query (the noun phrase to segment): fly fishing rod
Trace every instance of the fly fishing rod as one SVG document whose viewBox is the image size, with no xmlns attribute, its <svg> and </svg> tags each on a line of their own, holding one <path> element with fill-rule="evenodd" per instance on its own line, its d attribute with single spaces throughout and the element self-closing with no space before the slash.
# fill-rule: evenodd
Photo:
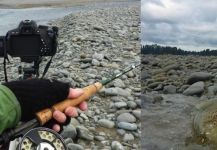
<svg viewBox="0 0 217 150">
<path fill-rule="evenodd" d="M 45 125 L 46 123 L 52 119 L 52 115 L 55 110 L 58 110 L 62 112 L 69 106 L 76 106 L 82 102 L 83 101 L 87 100 L 92 96 L 102 89 L 103 86 L 109 83 L 123 75 L 139 66 L 141 64 L 136 64 L 138 65 L 132 65 L 128 68 L 124 69 L 121 73 L 115 75 L 110 78 L 103 80 L 100 81 L 88 86 L 83 88 L 84 92 L 80 97 L 73 99 L 67 99 L 54 105 L 50 108 L 47 108 L 40 111 L 36 113 L 36 118 L 27 122 L 23 124 L 22 125 L 3 133 L 0 137 L 0 145 L 7 143 L 12 140 L 23 135 L 24 134 L 26 134 L 26 130 L 35 128 L 41 126 Z M 40 130 L 39 133 L 43 134 L 41 135 L 45 135 L 49 132 L 52 136 L 52 137 L 56 134 L 53 132 L 51 133 L 49 129 L 47 130 L 46 131 L 41 128 L 38 129 Z M 31 130 L 32 132 L 28 134 L 31 135 L 36 135 L 35 132 L 35 130 Z M 28 135 L 27 137 L 28 137 L 26 142 L 24 143 L 30 143 L 32 142 L 27 140 L 30 140 Z M 39 141 L 35 142 L 32 143 L 38 144 L 41 142 Z M 40 146 L 43 147 L 44 145 Z M 38 136 L 40 135 L 41 134 L 37 135 Z M 36 139 L 38 140 L 38 137 Z M 28 146 L 29 147 L 32 145 Z"/>
</svg>

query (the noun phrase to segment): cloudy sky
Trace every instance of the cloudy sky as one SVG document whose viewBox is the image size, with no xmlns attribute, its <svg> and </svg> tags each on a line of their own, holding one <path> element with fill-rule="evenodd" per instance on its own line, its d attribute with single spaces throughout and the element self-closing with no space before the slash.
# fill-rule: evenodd
<svg viewBox="0 0 217 150">
<path fill-rule="evenodd" d="M 141 34 L 142 44 L 150 44 L 155 43 L 163 45 L 176 46 L 183 49 L 188 50 L 202 50 L 208 48 L 213 49 L 217 49 L 217 1 L 215 0 L 162 0 L 141 0 L 141 28 L 142 36 Z"/>
</svg>

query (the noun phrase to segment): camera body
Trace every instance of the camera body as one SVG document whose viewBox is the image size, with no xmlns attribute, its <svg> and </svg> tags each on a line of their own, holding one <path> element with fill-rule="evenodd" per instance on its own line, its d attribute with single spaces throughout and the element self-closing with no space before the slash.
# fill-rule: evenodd
<svg viewBox="0 0 217 150">
<path fill-rule="evenodd" d="M 37 26 L 36 22 L 32 20 L 23 20 L 25 21 L 21 21 L 18 27 L 14 29 L 7 32 L 6 36 L 0 36 L 0 57 L 4 57 L 8 54 L 12 56 L 13 57 L 20 57 L 22 62 L 32 62 L 43 56 L 54 56 L 56 52 L 57 48 L 57 44 L 58 28 L 54 26 L 43 26 L 41 25 Z"/>
</svg>

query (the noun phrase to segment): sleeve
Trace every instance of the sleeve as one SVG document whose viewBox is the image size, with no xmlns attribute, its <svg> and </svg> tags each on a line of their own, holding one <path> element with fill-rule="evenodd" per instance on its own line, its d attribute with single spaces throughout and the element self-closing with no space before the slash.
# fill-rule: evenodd
<svg viewBox="0 0 217 150">
<path fill-rule="evenodd" d="M 69 83 L 66 83 L 55 80 L 41 79 L 30 79 L 28 80 L 14 81 L 2 84 L 6 86 L 14 93 L 18 100 L 20 104 L 22 113 L 21 120 L 22 121 L 27 121 L 34 118 L 35 116 L 34 114 L 40 110 L 46 108 L 50 107 L 54 104 L 63 100 L 67 98 L 69 91 L 70 86 Z"/>
</svg>

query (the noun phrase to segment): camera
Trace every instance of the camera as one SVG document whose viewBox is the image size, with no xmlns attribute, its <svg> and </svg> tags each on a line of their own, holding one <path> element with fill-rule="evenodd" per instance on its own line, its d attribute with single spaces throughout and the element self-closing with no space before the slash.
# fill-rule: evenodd
<svg viewBox="0 0 217 150">
<path fill-rule="evenodd" d="M 18 27 L 14 29 L 7 32 L 6 36 L 0 36 L 0 57 L 4 57 L 8 55 L 8 54 L 13 57 L 20 57 L 22 62 L 32 62 L 39 58 L 37 57 L 48 56 L 54 56 L 56 52 L 57 48 L 57 44 L 58 28 L 54 26 L 45 26 L 41 25 L 37 26 L 36 22 L 32 20 L 23 20 L 25 21 L 21 21 Z"/>
<path fill-rule="evenodd" d="M 20 22 L 18 27 L 7 32 L 6 36 L 0 36 L 0 57 L 4 57 L 4 61 L 3 63 L 4 65 L 5 81 L 7 81 L 6 60 L 9 60 L 8 55 L 12 56 L 13 57 L 19 57 L 21 58 L 21 62 L 30 63 L 34 62 L 34 66 L 26 68 L 26 67 L 19 66 L 18 71 L 20 75 L 20 79 L 26 79 L 35 77 L 39 77 L 39 64 L 41 63 L 43 55 L 44 56 L 51 56 L 50 60 L 47 64 L 44 70 L 42 77 L 43 78 L 47 71 L 51 63 L 53 56 L 56 54 L 58 42 L 57 43 L 58 31 L 58 27 L 54 26 L 47 26 L 41 25 L 37 26 L 36 22 L 32 20 L 24 20 Z"/>
</svg>

